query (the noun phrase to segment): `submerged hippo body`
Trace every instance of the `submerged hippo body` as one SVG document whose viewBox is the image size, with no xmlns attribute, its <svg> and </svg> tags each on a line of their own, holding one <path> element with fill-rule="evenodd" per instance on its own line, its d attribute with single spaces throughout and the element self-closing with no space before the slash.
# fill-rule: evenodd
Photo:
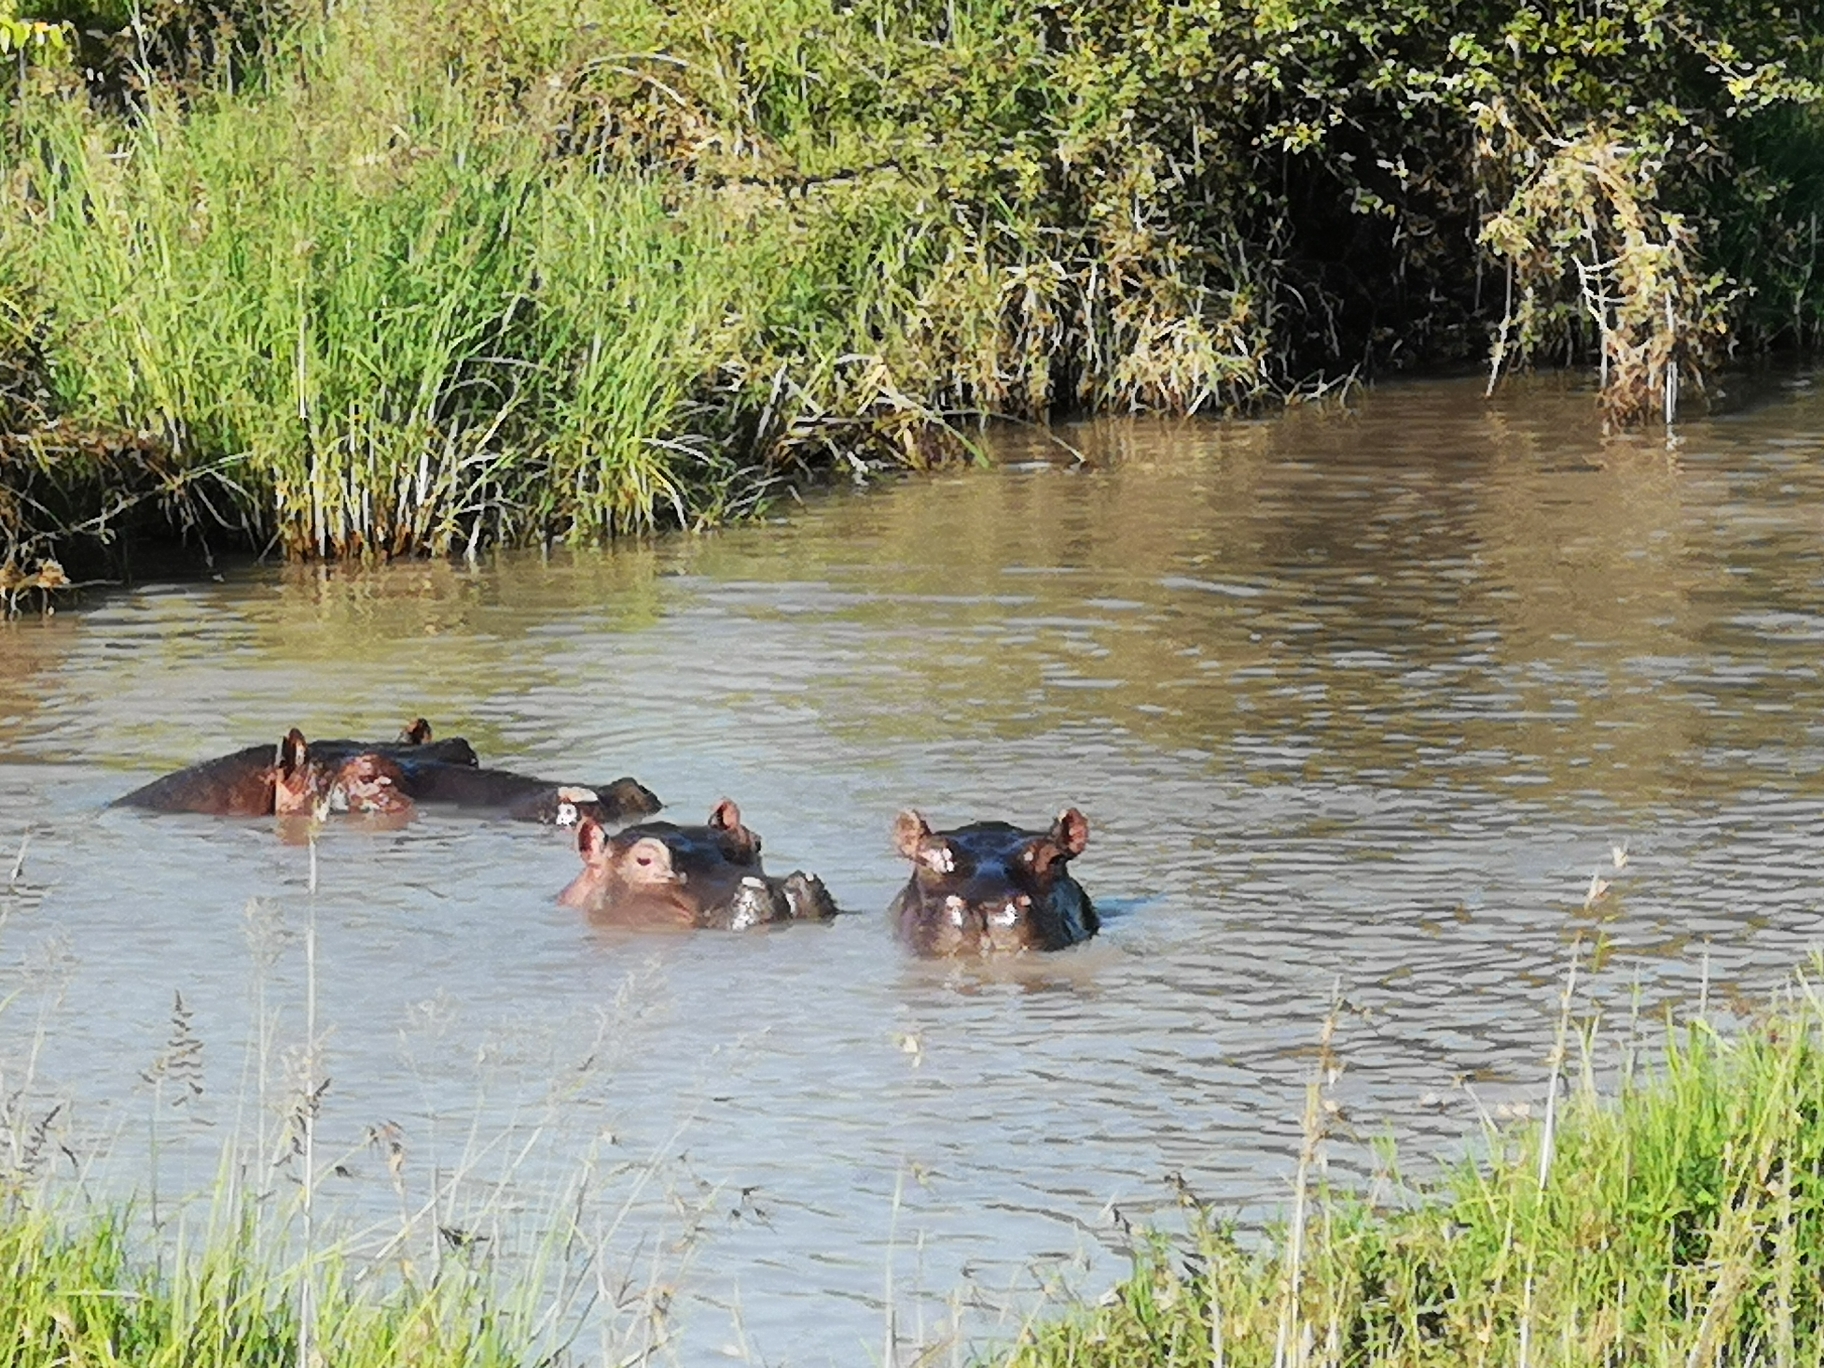
<svg viewBox="0 0 1824 1368">
<path fill-rule="evenodd" d="M 469 741 L 462 737 L 435 739 L 430 722 L 418 717 L 401 731 L 393 742 L 367 742 L 342 738 L 320 739 L 310 743 L 311 753 L 323 759 L 339 759 L 358 754 L 376 754 L 396 761 L 408 769 L 422 764 L 435 763 L 473 767 L 478 766 L 479 758 Z"/>
<path fill-rule="evenodd" d="M 735 803 L 723 799 L 703 826 L 682 826 L 667 822 L 642 823 L 610 837 L 596 820 L 585 817 L 578 827 L 578 846 L 585 870 L 558 896 L 561 904 L 586 910 L 596 919 L 621 926 L 743 929 L 763 923 L 829 918 L 836 908 L 821 880 L 798 871 L 781 879 L 766 875 L 761 865 L 759 835 L 743 825 Z"/>
<path fill-rule="evenodd" d="M 114 806 L 136 806 L 157 811 L 245 817 L 310 815 L 322 804 L 335 811 L 408 814 L 411 806 L 401 787 L 403 768 L 386 754 L 321 752 L 294 727 L 278 745 L 251 747 L 171 773 L 115 800 Z"/>
<path fill-rule="evenodd" d="M 1088 820 L 1074 807 L 1063 813 L 1049 831 L 1025 830 L 1003 822 L 983 822 L 935 833 L 918 812 L 901 812 L 895 826 L 896 844 L 901 854 L 915 863 L 914 875 L 893 902 L 890 913 L 898 937 L 920 955 L 935 956 L 1060 949 L 1094 936 L 1100 922 L 1086 893 L 1068 873 L 1067 864 L 1087 846 Z"/>
<path fill-rule="evenodd" d="M 569 826 L 589 817 L 604 826 L 657 812 L 662 805 L 656 795 L 632 778 L 620 778 L 607 785 L 567 785 L 505 771 L 438 763 L 406 763 L 404 789 L 416 803 L 445 803 L 468 809 L 485 809 L 508 818 Z"/>
</svg>

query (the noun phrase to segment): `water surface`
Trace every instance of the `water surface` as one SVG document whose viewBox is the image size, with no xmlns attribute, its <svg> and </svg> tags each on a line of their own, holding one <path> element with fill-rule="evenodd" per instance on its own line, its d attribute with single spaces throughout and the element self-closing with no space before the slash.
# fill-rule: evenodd
<svg viewBox="0 0 1824 1368">
<path fill-rule="evenodd" d="M 0 871 L 27 832 L 24 888 L 1 901 L 6 1091 L 22 1089 L 10 1153 L 32 1157 L 28 1123 L 63 1101 L 46 1130 L 100 1188 L 157 1187 L 167 1210 L 237 1151 L 277 1207 L 294 1198 L 299 1164 L 283 1140 L 306 1034 L 310 939 L 325 1092 L 316 1140 L 323 1201 L 424 1257 L 511 1258 L 574 1219 L 593 1294 L 587 1349 L 647 1342 L 659 1302 L 672 1359 L 851 1365 L 1006 1333 L 1047 1294 L 1100 1291 L 1122 1270 L 1130 1223 L 1174 1218 L 1179 1183 L 1254 1222 L 1284 1202 L 1320 1020 L 1340 993 L 1343 1125 L 1332 1163 L 1363 1178 L 1374 1161 L 1348 1137 L 1395 1136 L 1406 1156 L 1458 1153 L 1488 1112 L 1540 1099 L 1561 983 L 1579 937 L 1611 947 L 1578 997 L 1627 1032 L 1626 1013 L 1755 1001 L 1819 940 L 1814 849 L 1824 768 L 1824 395 L 1799 378 L 1666 439 L 1603 435 L 1587 394 L 1540 384 L 1485 404 L 1475 383 L 1388 388 L 1352 405 L 1245 424 L 1114 422 L 997 439 L 997 466 L 819 495 L 769 525 L 596 553 L 367 569 L 246 569 L 209 582 L 94 593 L 79 609 L 0 628 Z M 396 832 L 332 823 L 311 856 L 264 825 L 103 809 L 106 801 L 161 771 L 284 732 L 388 734 L 419 713 L 508 767 L 588 782 L 634 773 L 691 822 L 728 794 L 765 838 L 769 869 L 813 868 L 854 916 L 748 937 L 609 935 L 551 901 L 577 864 L 561 833 L 434 815 Z M 888 839 L 895 810 L 917 805 L 939 826 L 992 816 L 1041 823 L 1074 803 L 1093 824 L 1077 873 L 1108 916 L 1092 945 L 992 970 L 911 962 L 888 940 L 882 912 L 904 874 Z M 1594 870 L 1614 888 L 1585 908 Z"/>
</svg>

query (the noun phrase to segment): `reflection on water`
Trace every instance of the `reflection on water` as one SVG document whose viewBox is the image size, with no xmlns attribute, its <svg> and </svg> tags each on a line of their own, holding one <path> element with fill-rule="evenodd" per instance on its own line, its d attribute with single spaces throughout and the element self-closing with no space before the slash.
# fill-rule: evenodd
<svg viewBox="0 0 1824 1368">
<path fill-rule="evenodd" d="M 1172 1212 L 1172 1175 L 1252 1220 L 1283 1199 L 1317 1024 L 1335 990 L 1344 998 L 1342 1102 L 1360 1136 L 1396 1135 L 1409 1156 L 1459 1145 L 1484 1107 L 1538 1095 L 1556 995 L 1575 938 L 1600 929 L 1613 945 L 1589 992 L 1619 1012 L 1764 992 L 1805 955 L 1821 928 L 1810 844 L 1824 813 L 1819 647 L 1824 631 L 1824 397 L 1797 381 L 1757 406 L 1662 437 L 1603 437 L 1586 398 L 1542 385 L 1487 406 L 1469 383 L 1388 389 L 1353 407 L 1248 424 L 1106 423 L 1067 430 L 1081 464 L 1036 434 L 1007 434 L 998 467 L 819 497 L 775 525 L 600 554 L 365 570 L 263 570 L 100 597 L 82 612 L 0 628 L 0 847 L 30 828 L 29 897 L 13 899 L 0 954 L 29 992 L 9 1009 L 36 1096 L 74 1100 L 56 1124 L 102 1182 L 143 1181 L 155 1125 L 167 1191 L 205 1180 L 225 1134 L 255 1135 L 279 1153 L 286 1061 L 303 1040 L 301 928 L 315 916 L 326 1068 L 324 1193 L 389 1234 L 439 1190 L 438 1220 L 514 1249 L 581 1211 L 618 1260 L 663 1270 L 683 1363 L 718 1349 L 772 1363 L 861 1362 L 900 1341 L 1006 1330 L 1045 1287 L 1097 1290 L 1120 1271 L 1126 1221 Z M 734 795 L 778 869 L 816 869 L 854 917 L 754 936 L 610 937 L 552 903 L 576 862 L 561 834 L 434 816 L 397 833 L 332 827 L 312 899 L 307 856 L 256 825 L 101 810 L 152 773 L 284 730 L 388 733 L 417 713 L 470 736 L 487 759 L 560 777 L 635 773 L 689 822 Z M 1036 824 L 1075 803 L 1093 825 L 1077 874 L 1109 912 L 1101 939 L 1065 955 L 989 969 L 909 963 L 887 939 L 883 911 L 902 875 L 888 837 L 895 810 L 918 805 L 940 826 L 994 815 Z M 203 1047 L 202 1092 L 179 1109 L 140 1077 L 169 1049 L 176 992 Z M 1615 887 L 1592 911 L 1582 897 L 1598 867 Z M 369 1130 L 404 1145 L 395 1173 Z"/>
</svg>

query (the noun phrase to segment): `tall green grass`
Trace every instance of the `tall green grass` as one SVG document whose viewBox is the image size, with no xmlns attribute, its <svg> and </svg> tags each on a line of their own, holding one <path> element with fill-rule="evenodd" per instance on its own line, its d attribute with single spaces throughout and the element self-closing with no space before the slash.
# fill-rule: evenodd
<svg viewBox="0 0 1824 1368">
<path fill-rule="evenodd" d="M 420 111 L 427 124 L 401 145 L 392 124 L 314 127 L 277 99 L 260 105 L 146 119 L 109 158 L 92 154 L 86 119 L 67 107 L 45 121 L 33 169 L 43 178 L 43 209 L 30 231 L 33 287 L 56 302 L 58 405 L 122 428 L 150 427 L 173 451 L 217 459 L 289 550 L 319 555 L 452 549 L 466 537 L 622 530 L 648 525 L 661 509 L 681 507 L 670 454 L 649 440 L 677 426 L 677 410 L 703 363 L 699 338 L 733 310 L 746 275 L 699 226 L 673 219 L 646 184 L 594 180 L 542 166 L 535 151 L 475 139 L 461 108 Z"/>
<path fill-rule="evenodd" d="M 67 1365 L 131 1365 L 143 1368 L 296 1368 L 299 1350 L 300 1264 L 290 1264 L 242 1230 L 214 1231 L 190 1243 L 179 1239 L 164 1259 L 151 1256 L 123 1214 L 102 1212 L 70 1221 L 17 1207 L 0 1216 L 0 1359 L 19 1368 L 63 1368 Z M 437 1368 L 523 1365 L 535 1341 L 533 1326 L 488 1289 L 487 1280 L 453 1263 L 438 1279 L 376 1288 L 347 1260 L 330 1255 L 311 1264 L 314 1311 L 311 1362 L 355 1368 L 411 1364 Z"/>
<path fill-rule="evenodd" d="M 697 1 L 504 0 L 147 1 L 26 0 L 27 11 L 74 23 L 91 76 L 53 60 L 0 66 L 0 489 L 120 490 L 189 521 L 302 555 L 461 551 L 493 540 L 580 539 L 739 515 L 806 469 L 881 461 L 920 465 L 962 452 L 982 415 L 1041 417 L 1060 407 L 1206 412 L 1242 407 L 1371 365 L 1489 355 L 1494 372 L 1534 357 L 1602 357 L 1616 412 L 1668 411 L 1725 344 L 1816 335 L 1820 31 L 1813 12 L 1723 3 L 1673 15 L 1655 0 L 1517 6 L 1504 0 L 1413 0 L 1376 10 L 1329 0 L 1188 9 L 1141 0 Z M 0 561 L 58 520 L 25 497 L 0 513 Z M 123 472 L 102 457 L 131 446 L 147 455 Z"/>
<path fill-rule="evenodd" d="M 1385 1206 L 1322 1190 L 1303 1163 L 1293 1222 L 1263 1245 L 1244 1245 L 1206 1220 L 1187 1250 L 1154 1243 L 1108 1303 L 1029 1330 L 1018 1348 L 994 1361 L 1021 1368 L 1181 1365 L 1679 1364 L 1684 1366 L 1817 1364 L 1824 1353 L 1824 1000 L 1807 978 L 1755 1025 L 1727 1039 L 1701 1019 L 1669 1034 L 1663 1067 L 1627 1070 L 1605 1091 L 1586 1048 L 1584 1068 L 1539 1120 L 1508 1133 L 1489 1128 L 1490 1156 L 1408 1189 L 1408 1200 Z M 1313 1084 L 1306 1159 L 1321 1152 L 1327 1113 L 1321 1084 Z"/>
<path fill-rule="evenodd" d="M 715 520 L 752 508 L 781 469 L 876 444 L 909 461 L 954 442 L 953 428 L 934 407 L 966 390 L 906 334 L 919 276 L 933 267 L 918 208 L 903 195 L 860 197 L 840 187 L 806 206 L 769 189 L 735 185 L 688 196 L 657 170 L 602 176 L 578 158 L 553 157 L 551 128 L 512 129 L 453 85 L 405 85 L 412 43 L 378 7 L 356 37 L 326 33 L 256 95 L 161 103 L 104 135 L 80 100 L 49 100 L 35 107 L 19 166 L 31 212 L 0 233 L 0 286 L 42 306 L 56 410 L 120 432 L 146 429 L 184 464 L 209 463 L 232 506 L 294 554 L 463 550 L 482 541 L 580 537 Z"/>
</svg>

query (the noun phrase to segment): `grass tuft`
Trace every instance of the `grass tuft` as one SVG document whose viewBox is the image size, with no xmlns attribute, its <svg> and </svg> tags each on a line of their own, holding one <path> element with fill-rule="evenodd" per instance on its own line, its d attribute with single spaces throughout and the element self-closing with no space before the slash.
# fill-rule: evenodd
<svg viewBox="0 0 1824 1368">
<path fill-rule="evenodd" d="M 994 1360 L 1011 1368 L 1178 1365 L 1365 1365 L 1678 1363 L 1687 1366 L 1817 1363 L 1824 1354 L 1824 1125 L 1824 1001 L 1812 979 L 1801 979 L 1761 1022 L 1726 1040 L 1701 1018 L 1667 1034 L 1664 1067 L 1640 1077 L 1628 1071 L 1606 1096 L 1587 1065 L 1543 1123 L 1489 1135 L 1487 1159 L 1460 1164 L 1392 1208 L 1325 1191 L 1301 1222 L 1261 1244 L 1245 1243 L 1211 1219 L 1200 1218 L 1186 1248 L 1155 1239 L 1138 1256 L 1133 1274 L 1105 1303 L 1030 1329 L 1016 1348 Z M 1323 1108 L 1316 1101 L 1306 1124 L 1308 1145 L 1321 1139 Z"/>
</svg>

